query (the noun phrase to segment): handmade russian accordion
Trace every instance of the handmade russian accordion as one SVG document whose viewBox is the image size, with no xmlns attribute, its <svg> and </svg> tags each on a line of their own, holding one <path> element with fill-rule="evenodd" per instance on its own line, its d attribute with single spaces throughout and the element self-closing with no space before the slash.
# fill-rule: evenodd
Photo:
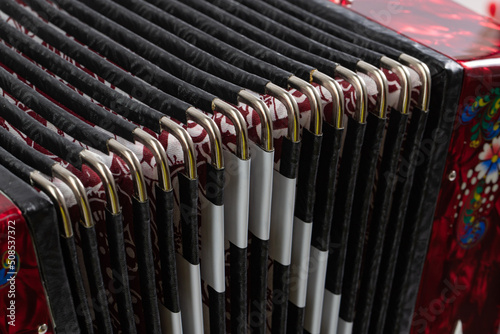
<svg viewBox="0 0 500 334">
<path fill-rule="evenodd" d="M 0 0 L 0 24 L 0 333 L 337 333 L 341 334 L 414 333 L 497 333 L 500 325 L 500 202 L 499 198 L 500 148 L 500 25 L 449 1 L 359 1 L 344 6 L 320 0 Z"/>
</svg>

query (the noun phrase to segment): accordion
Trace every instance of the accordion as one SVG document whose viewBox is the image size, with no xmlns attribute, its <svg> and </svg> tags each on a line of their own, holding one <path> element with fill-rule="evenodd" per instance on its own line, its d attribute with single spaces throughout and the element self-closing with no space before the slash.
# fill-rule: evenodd
<svg viewBox="0 0 500 334">
<path fill-rule="evenodd" d="M 321 0 L 0 0 L 0 12 L 0 274 L 0 333 L 372 333 L 497 333 L 500 325 L 500 202 L 499 198 L 500 148 L 500 25 L 447 0 L 425 2 L 366 0 L 340 5 Z"/>
</svg>

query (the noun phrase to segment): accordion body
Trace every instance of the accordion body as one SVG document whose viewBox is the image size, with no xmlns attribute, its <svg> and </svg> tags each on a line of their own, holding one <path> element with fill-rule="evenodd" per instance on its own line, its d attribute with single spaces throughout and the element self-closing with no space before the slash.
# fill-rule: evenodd
<svg viewBox="0 0 500 334">
<path fill-rule="evenodd" d="M 340 6 L 324 0 L 261 1 L 241 0 L 1 0 L 0 5 L 0 169 L 0 333 L 287 333 L 497 333 L 500 327 L 500 227 L 500 60 L 500 25 L 447 0 L 390 2 L 361 0 Z M 331 23 L 343 32 L 334 38 Z"/>
<path fill-rule="evenodd" d="M 436 209 L 430 232 L 430 238 L 413 315 L 412 333 L 452 332 L 460 319 L 464 332 L 494 333 L 498 330 L 497 295 L 492 286 L 497 280 L 496 268 L 497 264 L 497 230 L 495 226 L 500 220 L 498 208 L 498 189 L 496 173 L 489 174 L 482 169 L 489 164 L 489 149 L 496 146 L 498 115 L 496 103 L 499 83 L 498 38 L 498 25 L 457 4 L 446 1 L 435 1 L 427 3 L 403 4 L 389 9 L 384 1 L 367 2 L 361 1 L 354 5 L 354 9 L 367 16 L 389 26 L 416 41 L 432 48 L 456 61 L 464 69 L 457 109 L 453 121 L 453 127 Z M 448 291 L 453 291 L 454 296 L 447 295 Z"/>
</svg>

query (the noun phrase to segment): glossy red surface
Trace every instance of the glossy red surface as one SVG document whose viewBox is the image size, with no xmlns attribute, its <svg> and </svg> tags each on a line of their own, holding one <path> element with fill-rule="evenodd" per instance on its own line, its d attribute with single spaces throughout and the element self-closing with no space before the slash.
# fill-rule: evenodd
<svg viewBox="0 0 500 334">
<path fill-rule="evenodd" d="M 487 62 L 488 67 L 482 67 L 486 62 L 469 62 L 465 68 L 466 74 L 458 112 L 444 175 L 428 253 L 422 278 L 418 301 L 415 309 L 412 333 L 452 333 L 459 319 L 462 323 L 464 333 L 497 333 L 500 316 L 500 228 L 500 197 L 498 171 L 498 156 L 500 148 L 499 124 L 500 110 L 500 60 Z M 452 182 L 448 177 L 452 171 L 457 171 L 457 178 Z M 450 284 L 458 288 L 451 294 Z"/>
<path fill-rule="evenodd" d="M 37 261 L 27 225 L 21 212 L 7 197 L 0 192 L 0 254 L 1 258 L 0 277 L 0 303 L 3 308 L 0 312 L 0 333 L 38 333 L 38 327 L 44 323 L 49 326 L 47 333 L 53 333 L 47 302 L 38 269 Z M 9 250 L 15 254 L 9 260 Z M 13 257 L 15 263 L 10 262 Z"/>
<path fill-rule="evenodd" d="M 391 28 L 412 39 L 456 60 L 468 60 L 495 57 L 499 54 L 500 42 L 500 27 L 497 23 L 474 12 L 450 0 L 398 0 L 394 1 L 380 0 L 355 0 L 350 8 L 371 19 Z"/>
<path fill-rule="evenodd" d="M 497 333 L 500 321 L 500 219 L 499 171 L 500 165 L 500 49 L 500 26 L 492 20 L 483 17 L 449 0 L 412 1 L 358 0 L 350 8 L 403 34 L 410 38 L 460 62 L 464 68 L 464 80 L 453 134 L 441 187 L 431 238 L 412 324 L 412 333 L 453 333 L 458 322 L 462 322 L 463 333 Z M 456 179 L 449 178 L 456 171 Z"/>
</svg>

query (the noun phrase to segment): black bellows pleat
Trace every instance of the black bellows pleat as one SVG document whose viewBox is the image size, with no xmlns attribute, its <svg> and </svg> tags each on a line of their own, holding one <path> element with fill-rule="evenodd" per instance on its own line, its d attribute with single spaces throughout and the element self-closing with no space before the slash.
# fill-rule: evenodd
<svg viewBox="0 0 500 334">
<path fill-rule="evenodd" d="M 62 253 L 65 263 L 66 272 L 72 295 L 73 301 L 77 306 L 76 313 L 78 320 L 78 324 L 82 333 L 92 334 L 94 331 L 91 314 L 83 281 L 82 276 L 78 262 L 78 257 L 75 242 L 73 237 L 69 238 L 65 238 L 61 237 L 61 247 Z"/>
<path fill-rule="evenodd" d="M 271 330 L 273 334 L 284 333 L 286 332 L 287 319 L 288 313 L 288 306 L 290 270 L 289 266 L 283 265 L 277 261 L 274 261 L 273 270 L 273 284 L 272 301 L 273 305 L 272 316 L 272 328 Z"/>
<path fill-rule="evenodd" d="M 156 222 L 158 231 L 158 244 L 160 252 L 161 273 L 161 277 L 165 307 L 169 310 L 174 313 L 180 312 L 178 284 L 175 253 L 174 232 L 173 212 L 174 204 L 174 197 L 173 190 L 169 191 L 165 191 L 156 185 L 156 212 L 157 218 Z"/>
<path fill-rule="evenodd" d="M 108 242 L 111 267 L 112 271 L 113 287 L 113 291 L 116 295 L 117 304 L 119 312 L 121 328 L 129 333 L 136 333 L 136 329 L 131 295 L 129 281 L 128 269 L 126 259 L 125 246 L 123 228 L 123 217 L 121 213 L 113 214 L 106 208 L 106 233 Z"/>
<path fill-rule="evenodd" d="M 136 246 L 140 283 L 141 294 L 145 320 L 148 333 L 161 333 L 159 309 L 156 290 L 154 264 L 152 251 L 151 230 L 149 210 L 149 201 L 141 202 L 133 196 L 132 202 L 134 218 L 133 227 Z"/>
<path fill-rule="evenodd" d="M 198 220 L 197 216 L 198 194 L 198 179 L 190 179 L 181 172 L 178 176 L 179 180 L 180 212 L 181 216 L 182 242 L 182 255 L 188 262 L 194 265 L 199 265 L 198 231 Z"/>
<path fill-rule="evenodd" d="M 247 322 L 247 274 L 247 249 L 239 247 L 230 242 L 229 254 L 231 289 L 230 294 L 231 306 L 230 310 L 231 314 L 231 332 L 238 333 L 246 332 Z"/>
<path fill-rule="evenodd" d="M 225 321 L 226 317 L 226 312 L 225 301 L 226 295 L 225 291 L 221 292 L 217 292 L 212 286 L 208 285 L 209 297 L 208 305 L 209 309 L 210 333 L 226 333 L 226 325 Z M 212 205 L 221 207 L 223 205 L 224 191 L 225 170 L 216 168 L 211 164 L 207 164 L 207 177 L 205 190 L 207 199 Z M 205 242 L 210 242 L 210 240 L 202 240 L 202 244 Z M 208 259 L 207 261 L 205 265 L 209 264 Z"/>
<path fill-rule="evenodd" d="M 113 332 L 108 304 L 108 299 L 101 272 L 101 268 L 96 233 L 94 227 L 85 227 L 81 224 L 78 223 L 81 240 L 83 252 L 83 257 L 84 261 L 92 298 L 92 306 L 94 313 L 98 332 L 101 333 L 111 334 Z"/>
<path fill-rule="evenodd" d="M 322 134 L 313 134 L 309 129 L 303 129 L 297 179 L 297 192 L 295 204 L 295 216 L 306 222 L 312 222 L 316 194 L 315 193 L 318 166 L 323 138 Z"/>
<path fill-rule="evenodd" d="M 272 333 L 283 333 L 286 331 L 287 319 L 287 314 L 289 293 L 290 265 L 281 263 L 279 261 L 273 260 L 273 267 L 272 290 L 271 298 L 272 304 L 271 329 Z M 288 138 L 284 138 L 282 145 L 282 159 L 280 162 L 279 173 L 283 176 L 289 179 L 296 179 L 298 175 L 298 169 L 301 147 L 301 142 L 294 142 Z M 294 203 L 289 203 L 289 205 L 294 205 Z"/>
<path fill-rule="evenodd" d="M 300 142 L 293 142 L 288 138 L 284 138 L 282 145 L 282 159 L 280 163 L 279 172 L 284 176 L 288 178 L 293 179 L 297 178 L 299 158 L 301 146 Z"/>
<path fill-rule="evenodd" d="M 167 31 L 161 28 L 134 12 L 121 7 L 129 2 L 121 2 L 121 6 L 109 0 L 99 0 L 97 1 L 83 1 L 87 5 L 128 29 L 121 29 L 115 26 L 112 30 L 105 28 L 111 26 L 109 23 L 104 24 L 100 22 L 92 23 L 94 27 L 104 32 L 117 41 L 125 45 L 132 45 L 131 49 L 161 66 L 166 65 L 166 61 L 173 63 L 168 68 L 169 72 L 179 77 L 183 77 L 190 80 L 195 79 L 187 73 L 184 66 L 173 65 L 174 55 L 182 60 L 222 79 L 263 94 L 268 80 L 244 71 L 237 67 L 224 62 Z M 233 90 L 223 87 L 216 95 L 231 102 L 227 94 Z M 203 82 L 203 89 L 210 87 L 212 79 Z M 148 40 L 140 42 L 139 37 L 131 34 L 130 30 Z M 136 4 L 143 9 L 146 3 Z M 138 49 L 137 45 L 144 45 L 144 49 Z M 141 13 L 147 12 L 147 6 Z M 94 20 L 92 16 L 88 14 L 88 18 Z M 160 52 L 159 48 L 167 52 Z M 201 85 L 191 82 L 199 87 Z M 154 14 L 159 15 L 158 10 Z M 166 55 L 168 59 L 163 59 Z"/>
<path fill-rule="evenodd" d="M 428 113 L 416 108 L 412 110 L 411 120 L 408 127 L 401 164 L 397 175 L 396 188 L 394 194 L 394 198 L 387 228 L 380 266 L 370 324 L 369 333 L 376 333 L 383 331 L 390 297 L 391 289 L 395 271 L 399 248 L 402 240 L 402 236 L 407 208 L 411 189 L 413 185 L 414 173 L 418 163 L 420 153 L 420 147 L 427 119 Z"/>
<path fill-rule="evenodd" d="M 355 308 L 358 285 L 359 274 L 361 270 L 363 251 L 368 220 L 377 165 L 384 134 L 386 120 L 369 113 L 367 117 L 367 123 L 365 136 L 362 148 L 363 163 L 360 163 L 352 207 L 351 223 L 349 228 L 346 253 L 345 255 L 348 265 L 344 266 L 344 271 L 342 285 L 342 296 L 340 310 L 340 317 L 347 322 L 353 322 L 355 314 Z"/>
<path fill-rule="evenodd" d="M 208 286 L 208 290 L 210 303 L 209 317 L 210 323 L 210 333 L 226 333 L 225 312 L 220 310 L 225 310 L 225 293 L 220 293 L 216 291 L 210 286 Z"/>
<path fill-rule="evenodd" d="M 274 78 L 273 82 L 283 87 L 287 87 L 287 83 L 289 76 L 284 76 L 283 70 L 292 72 L 299 77 L 305 80 L 309 80 L 311 71 L 315 68 L 280 55 L 272 50 L 256 42 L 247 36 L 229 28 L 215 19 L 221 11 L 217 8 L 205 2 L 201 2 L 188 0 L 183 3 L 174 1 L 152 0 L 147 1 L 169 13 L 176 16 L 222 41 L 234 47 L 234 50 L 239 50 L 259 59 L 264 60 L 264 62 L 255 62 L 253 58 L 248 58 L 243 62 L 233 57 L 233 51 L 230 53 L 224 52 L 219 55 L 227 61 L 235 65 L 235 63 L 249 71 L 268 78 Z M 172 32 L 190 39 L 198 46 L 208 52 L 213 47 L 219 46 L 222 42 L 201 38 L 194 40 L 191 35 L 193 33 L 184 27 L 184 32 L 177 30 Z M 166 27 L 170 20 L 162 20 L 158 17 L 154 22 Z M 127 3 L 138 2 L 135 0 L 127 0 Z M 282 69 L 277 72 L 276 69 Z"/>
<path fill-rule="evenodd" d="M 316 197 L 314 210 L 313 225 L 311 241 L 311 245 L 321 251 L 328 251 L 329 247 L 330 234 L 331 224 L 333 216 L 335 192 L 337 178 L 338 162 L 344 129 L 337 129 L 325 122 L 323 125 L 323 137 L 324 144 L 321 148 L 321 152 L 318 167 L 318 181 L 316 184 Z"/>
<path fill-rule="evenodd" d="M 336 295 L 340 295 L 342 291 L 342 279 L 344 270 L 345 256 L 347 245 L 347 240 L 351 217 L 351 210 L 354 196 L 356 181 L 361 155 L 361 150 L 366 129 L 366 124 L 362 124 L 349 117 L 340 164 L 337 186 L 330 237 L 330 245 L 328 261 L 326 283 L 325 288 Z"/>
<path fill-rule="evenodd" d="M 24 26 L 32 31 L 36 31 L 39 37 L 85 66 L 94 73 L 98 73 L 103 78 L 139 100 L 161 111 L 166 108 L 171 111 L 171 116 L 185 123 L 186 121 L 185 109 L 172 108 L 168 102 L 171 98 L 171 96 L 148 84 L 132 76 L 118 67 L 113 65 L 105 59 L 56 31 L 41 21 L 29 15 L 25 15 L 24 11 L 10 1 L 0 2 L 0 9 L 9 14 Z"/>
<path fill-rule="evenodd" d="M 401 147 L 408 118 L 408 114 L 402 114 L 395 110 L 391 110 L 389 118 L 389 124 L 384 145 L 384 154 L 379 169 L 379 176 L 377 184 L 377 188 L 374 199 L 374 208 L 372 214 L 372 218 L 369 225 L 369 236 L 366 247 L 363 271 L 360 281 L 358 303 L 356 310 L 356 320 L 354 323 L 354 333 L 365 333 L 368 329 L 370 316 L 374 298 L 374 294 L 385 233 L 390 211 Z"/>
<path fill-rule="evenodd" d="M 249 245 L 250 258 L 248 271 L 249 273 L 248 283 L 249 303 L 249 326 L 253 333 L 266 333 L 266 327 L 267 293 L 268 265 L 268 257 L 269 241 L 259 239 L 250 232 L 249 233 L 249 238 L 251 241 Z"/>
<path fill-rule="evenodd" d="M 297 180 L 294 216 L 302 222 L 306 224 L 313 224 L 313 217 L 316 191 L 316 184 L 320 154 L 322 145 L 323 138 L 322 134 L 315 134 L 304 127 L 302 135 L 301 147 Z M 293 301 L 288 302 L 289 308 L 287 319 L 287 333 L 294 333 L 303 331 L 304 315 L 304 305 L 295 305 Z M 301 240 L 296 240 L 294 236 L 293 243 L 307 247 L 307 253 L 309 250 L 311 241 L 308 238 L 304 244 Z M 299 289 L 298 284 L 305 284 L 307 287 L 307 282 L 298 282 L 299 277 L 294 275 L 292 270 L 291 280 L 295 282 L 295 289 Z M 292 259 L 292 266 L 297 266 Z M 293 294 L 294 290 L 289 293 Z M 299 272 L 298 275 L 303 274 Z"/>
</svg>

